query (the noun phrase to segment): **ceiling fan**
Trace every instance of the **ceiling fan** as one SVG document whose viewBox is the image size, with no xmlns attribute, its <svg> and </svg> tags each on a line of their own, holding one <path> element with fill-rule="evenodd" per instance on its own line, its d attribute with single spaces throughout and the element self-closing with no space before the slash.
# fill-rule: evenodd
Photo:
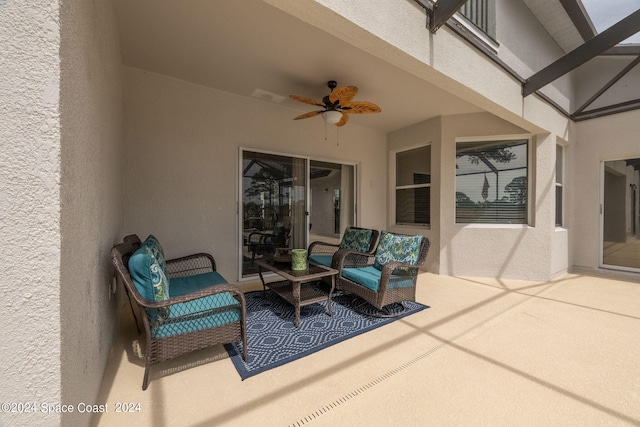
<svg viewBox="0 0 640 427">
<path fill-rule="evenodd" d="M 343 86 L 337 87 L 337 82 L 332 80 L 327 83 L 332 92 L 328 95 L 323 97 L 322 101 L 295 95 L 289 95 L 291 99 L 308 104 L 323 107 L 324 109 L 303 114 L 294 118 L 294 120 L 304 119 L 320 115 L 324 118 L 326 122 L 338 126 L 342 126 L 346 124 L 349 119 L 349 114 L 369 114 L 381 112 L 380 106 L 373 103 L 365 101 L 352 101 L 359 89 L 354 86 Z"/>
</svg>

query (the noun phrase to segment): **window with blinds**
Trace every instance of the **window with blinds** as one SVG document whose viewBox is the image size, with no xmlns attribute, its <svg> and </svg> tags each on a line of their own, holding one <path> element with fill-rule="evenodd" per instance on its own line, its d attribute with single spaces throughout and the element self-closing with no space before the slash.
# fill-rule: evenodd
<svg viewBox="0 0 640 427">
<path fill-rule="evenodd" d="M 457 142 L 456 147 L 456 223 L 517 224 L 528 224 L 528 140 L 509 141 Z"/>
<path fill-rule="evenodd" d="M 400 225 L 430 225 L 430 197 L 431 175 L 431 147 L 429 145 L 395 153 L 395 224 Z"/>
</svg>

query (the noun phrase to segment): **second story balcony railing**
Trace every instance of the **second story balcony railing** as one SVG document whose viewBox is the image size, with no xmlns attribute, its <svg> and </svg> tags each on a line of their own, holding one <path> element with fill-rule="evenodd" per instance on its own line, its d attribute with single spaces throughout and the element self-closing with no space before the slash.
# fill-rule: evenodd
<svg viewBox="0 0 640 427">
<path fill-rule="evenodd" d="M 472 23 L 475 25 L 486 34 L 493 39 L 495 39 L 495 0 L 469 0 L 460 8 L 459 12 Z"/>
</svg>

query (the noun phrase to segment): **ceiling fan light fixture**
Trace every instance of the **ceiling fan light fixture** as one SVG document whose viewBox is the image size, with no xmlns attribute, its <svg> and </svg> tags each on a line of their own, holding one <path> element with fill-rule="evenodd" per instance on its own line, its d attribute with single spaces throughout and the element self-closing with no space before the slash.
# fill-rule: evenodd
<svg viewBox="0 0 640 427">
<path fill-rule="evenodd" d="M 343 113 L 337 110 L 330 110 L 322 113 L 322 116 L 326 123 L 331 124 L 337 124 L 342 118 Z"/>
</svg>

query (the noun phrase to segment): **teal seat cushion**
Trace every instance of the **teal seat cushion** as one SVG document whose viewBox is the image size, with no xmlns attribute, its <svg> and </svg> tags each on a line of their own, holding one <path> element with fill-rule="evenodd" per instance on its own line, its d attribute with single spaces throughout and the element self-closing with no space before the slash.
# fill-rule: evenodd
<svg viewBox="0 0 640 427">
<path fill-rule="evenodd" d="M 423 237 L 422 235 L 409 236 L 405 235 L 399 235 L 382 231 L 376 253 L 374 267 L 381 270 L 386 263 L 394 261 L 410 264 L 417 264 Z"/>
<path fill-rule="evenodd" d="M 372 230 L 368 229 L 361 229 L 347 228 L 344 233 L 340 245 L 340 249 L 349 249 L 361 252 L 367 252 L 370 246 L 372 233 Z"/>
<path fill-rule="evenodd" d="M 371 266 L 367 267 L 361 268 L 346 268 L 342 270 L 342 276 L 367 288 L 372 290 L 377 291 L 379 287 L 379 283 L 381 275 L 381 271 Z"/>
<path fill-rule="evenodd" d="M 216 271 L 184 277 L 178 277 L 170 278 L 169 284 L 171 291 L 171 296 L 174 297 L 180 296 L 197 291 L 201 290 L 210 286 L 229 283 Z"/>
<path fill-rule="evenodd" d="M 331 268 L 332 262 L 333 255 L 312 255 L 309 257 L 309 261 L 310 261 L 317 264 L 323 265 Z"/>
<path fill-rule="evenodd" d="M 194 332 L 241 321 L 241 307 L 238 301 L 228 292 L 223 293 L 212 295 L 202 298 L 184 303 L 175 304 L 171 306 L 170 315 L 161 322 L 155 323 L 152 331 L 155 338 L 162 338 Z"/>
<path fill-rule="evenodd" d="M 372 266 L 361 268 L 346 268 L 342 270 L 342 276 L 371 290 L 376 291 L 379 289 L 379 284 L 382 273 L 382 271 Z M 412 277 L 392 275 L 389 280 L 388 287 L 390 289 L 408 287 L 414 286 L 414 282 Z"/>
</svg>

